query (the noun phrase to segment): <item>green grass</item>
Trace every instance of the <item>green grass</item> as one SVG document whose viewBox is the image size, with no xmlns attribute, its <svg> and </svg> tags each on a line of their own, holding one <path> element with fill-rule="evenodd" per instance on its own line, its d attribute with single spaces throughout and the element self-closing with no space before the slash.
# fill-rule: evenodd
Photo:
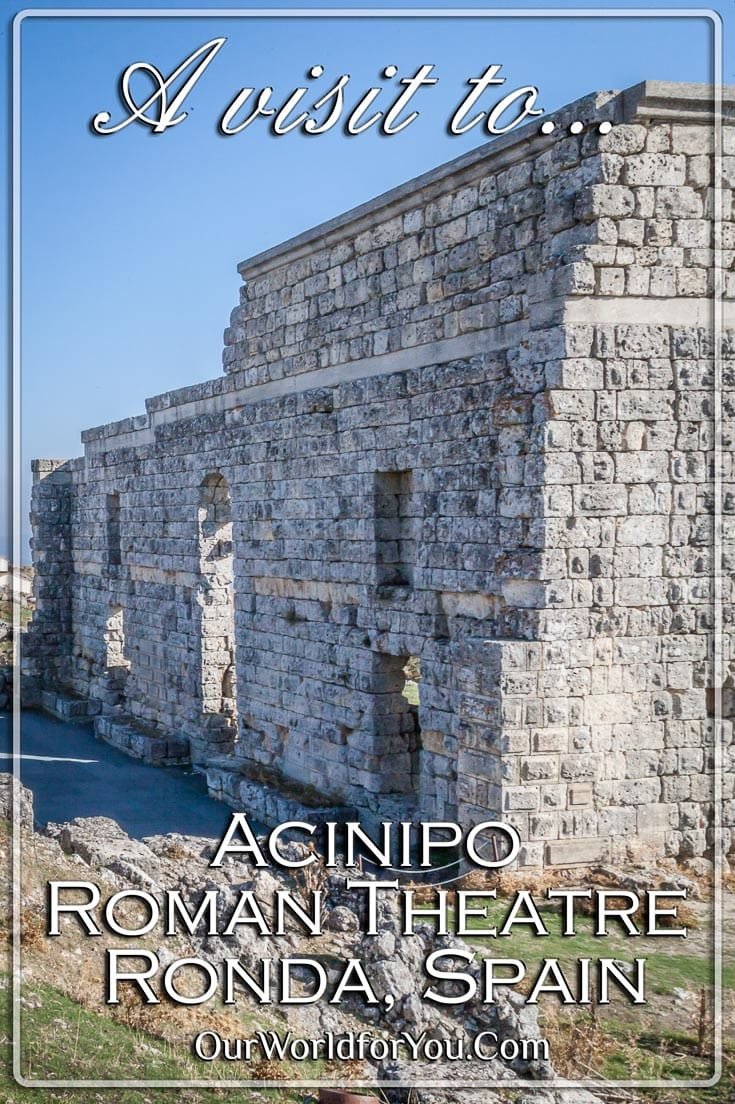
<svg viewBox="0 0 735 1104">
<path fill-rule="evenodd" d="M 697 957 L 688 938 L 628 936 L 614 920 L 608 926 L 610 935 L 595 937 L 592 918 L 581 914 L 575 920 L 576 934 L 572 937 L 561 936 L 562 919 L 559 910 L 551 905 L 537 907 L 549 935 L 540 939 L 530 926 L 516 926 L 507 938 L 478 935 L 463 937 L 483 955 L 524 961 L 530 978 L 543 958 L 556 958 L 567 975 L 573 979 L 578 958 L 646 959 L 646 1006 L 631 1006 L 622 998 L 597 1011 L 597 1029 L 600 1033 L 599 1055 L 592 1055 L 593 1065 L 602 1077 L 612 1080 L 706 1080 L 711 1076 L 712 1058 L 697 1055 L 697 1002 L 675 1011 L 672 1002 L 673 989 L 688 989 L 695 993 L 712 987 L 712 963 L 706 952 Z M 735 1097 L 734 1076 L 726 1074 L 720 1084 L 712 1089 L 662 1091 L 661 1103 L 696 1100 L 713 1104 L 731 1104 Z M 553 999 L 543 997 L 539 1009 L 541 1027 L 555 1019 L 557 1037 L 572 1030 L 564 1017 L 585 1017 L 593 1030 L 591 1015 L 585 1008 L 562 1013 Z M 487 919 L 468 917 L 468 927 L 478 929 L 502 925 L 510 902 L 479 899 L 472 905 L 487 906 Z M 723 970 L 723 987 L 735 991 L 735 965 L 728 963 Z M 735 1040 L 726 1047 L 725 1069 L 735 1069 Z M 711 1026 L 707 1026 L 707 1038 L 711 1040 Z M 673 1024 L 672 1012 L 680 1019 Z M 553 1040 L 550 1053 L 554 1062 Z"/>
<path fill-rule="evenodd" d="M 711 1075 L 711 1059 L 698 1056 L 696 1052 L 697 1040 L 693 1035 L 680 1031 L 667 1030 L 639 1033 L 630 1048 L 631 1023 L 611 1018 L 605 1025 L 605 1034 L 619 1043 L 619 1049 L 605 1057 L 601 1071 L 604 1077 L 610 1080 L 626 1079 L 633 1075 L 640 1080 L 707 1080 Z M 682 1091 L 678 1099 L 711 1104 L 732 1104 L 735 1085 L 733 1074 L 735 1067 L 735 1042 L 726 1041 L 724 1047 L 724 1075 L 716 1086 L 706 1089 Z M 677 1100 L 677 1090 L 666 1092 L 661 1089 L 661 1096 L 666 1100 Z"/>
<path fill-rule="evenodd" d="M 417 682 L 407 678 L 402 694 L 411 705 L 415 706 L 419 706 L 419 686 Z"/>
<path fill-rule="evenodd" d="M 47 985 L 24 983 L 22 998 L 32 1006 L 23 1009 L 21 1024 L 22 1047 L 21 1072 L 25 1078 L 41 1080 L 169 1080 L 244 1079 L 248 1076 L 246 1064 L 203 1063 L 178 1047 L 105 1016 L 86 1010 L 57 990 Z M 0 1080 L 0 1103 L 5 1104 L 36 1104 L 40 1099 L 88 1104 L 92 1099 L 119 1104 L 151 1104 L 152 1092 L 146 1089 L 58 1090 L 20 1087 L 12 1079 L 10 1031 L 10 978 L 2 975 L 6 988 L 0 990 L 0 1015 L 7 1027 L 1 1038 L 3 1076 Z M 170 1099 L 209 1104 L 215 1101 L 260 1101 L 265 1104 L 293 1104 L 304 1099 L 304 1092 L 284 1089 L 264 1090 L 201 1089 L 184 1090 L 156 1090 L 155 1099 L 162 1093 Z M 284 1063 L 284 1073 L 295 1079 L 319 1078 L 322 1067 L 318 1062 Z"/>
<path fill-rule="evenodd" d="M 0 622 L 4 622 L 9 624 L 13 624 L 13 606 L 11 602 L 7 601 L 0 601 Z M 22 626 L 28 625 L 33 615 L 33 611 L 25 606 L 21 606 L 20 615 L 20 621 Z"/>
<path fill-rule="evenodd" d="M 558 958 L 563 967 L 570 967 L 581 957 L 606 957 L 627 960 L 637 957 L 645 957 L 648 991 L 656 993 L 670 993 L 674 987 L 687 987 L 687 983 L 696 988 L 712 983 L 712 968 L 710 959 L 677 952 L 688 950 L 687 940 L 679 937 L 659 937 L 629 936 L 613 921 L 608 925 L 609 935 L 600 938 L 593 934 L 591 917 L 580 915 L 576 921 L 576 934 L 572 937 L 561 936 L 561 916 L 558 909 L 550 905 L 540 905 L 537 909 L 550 935 L 542 939 L 525 927 L 515 927 L 508 937 L 472 936 L 467 940 L 493 956 L 518 958 L 528 963 L 544 958 Z M 478 900 L 477 905 L 488 905 L 488 920 L 469 917 L 468 928 L 484 928 L 500 925 L 507 912 L 507 903 Z M 735 989 L 735 965 L 727 964 L 723 972 L 724 988 Z"/>
</svg>

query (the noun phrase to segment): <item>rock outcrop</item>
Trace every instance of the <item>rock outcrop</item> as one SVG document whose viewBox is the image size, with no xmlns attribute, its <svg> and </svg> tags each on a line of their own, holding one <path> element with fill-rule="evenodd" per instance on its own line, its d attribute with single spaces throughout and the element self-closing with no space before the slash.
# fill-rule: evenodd
<svg viewBox="0 0 735 1104">
<path fill-rule="evenodd" d="M 235 955 L 246 969 L 256 967 L 263 959 L 317 955 L 329 964 L 330 974 L 339 971 L 340 962 L 352 956 L 362 962 L 380 996 L 393 995 L 392 1007 L 368 1007 L 353 999 L 338 1007 L 324 1003 L 306 1008 L 281 1007 L 289 1027 L 302 1034 L 340 1033 L 350 1029 L 394 1037 L 402 1031 L 435 1039 L 454 1039 L 484 1030 L 496 1032 L 500 1040 L 539 1037 L 537 1010 L 525 1005 L 522 996 L 501 994 L 494 1006 L 473 1001 L 457 1010 L 431 1007 L 419 998 L 426 981 L 421 969 L 424 958 L 432 949 L 462 947 L 461 940 L 436 936 L 428 925 L 421 926 L 414 937 L 402 937 L 397 907 L 386 898 L 379 904 L 377 936 L 361 933 L 360 907 L 355 891 L 346 887 L 346 870 L 326 873 L 320 883 L 324 894 L 323 935 L 306 938 L 295 929 L 280 937 L 258 935 L 251 925 L 241 925 L 227 938 L 200 933 L 186 936 L 190 954 L 217 964 Z M 276 893 L 286 888 L 295 889 L 299 883 L 228 857 L 221 869 L 210 868 L 217 840 L 173 834 L 131 839 L 113 819 L 93 816 L 45 826 L 42 839 L 78 864 L 75 874 L 103 884 L 108 895 L 123 889 L 140 888 L 162 899 L 166 891 L 178 890 L 189 907 L 197 906 L 206 890 L 216 892 L 218 913 L 227 914 L 243 890 L 252 890 L 265 916 L 271 918 Z M 539 1080 L 539 1093 L 527 1091 L 524 1100 L 538 1104 L 562 1103 L 560 1094 L 543 1089 L 543 1082 L 554 1074 L 548 1062 L 518 1060 L 511 1063 L 463 1062 L 462 1077 L 480 1084 L 492 1079 L 514 1077 Z M 448 1064 L 407 1060 L 385 1059 L 365 1066 L 365 1075 L 385 1086 L 391 1100 L 405 1100 L 405 1089 L 390 1090 L 390 1082 L 425 1078 L 450 1083 L 458 1077 Z M 448 1090 L 420 1093 L 413 1098 L 443 1104 L 487 1099 L 480 1087 L 457 1095 Z M 23 829 L 32 829 L 32 795 L 22 785 L 19 790 Z M 0 815 L 9 815 L 10 777 L 0 774 Z M 163 963 L 172 957 L 165 937 L 157 949 Z M 286 844 L 291 859 L 303 856 L 302 844 Z M 590 1094 L 578 1093 L 572 1104 L 595 1100 Z M 153 931 L 145 943 L 152 948 L 157 940 Z"/>
</svg>

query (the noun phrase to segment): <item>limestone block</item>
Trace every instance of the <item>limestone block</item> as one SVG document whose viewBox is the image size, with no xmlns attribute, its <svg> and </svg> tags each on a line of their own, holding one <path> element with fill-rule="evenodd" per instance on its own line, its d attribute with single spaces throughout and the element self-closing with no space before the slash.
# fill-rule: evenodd
<svg viewBox="0 0 735 1104">
<path fill-rule="evenodd" d="M 606 694 L 591 695 L 585 699 L 583 712 L 585 724 L 623 724 L 631 722 L 634 718 L 634 703 L 628 694 L 612 693 Z"/>
<path fill-rule="evenodd" d="M 606 860 L 610 844 L 606 838 L 599 839 L 573 839 L 559 840 L 548 843 L 546 847 L 546 860 L 550 866 L 589 865 Z"/>
<path fill-rule="evenodd" d="M 686 166 L 686 158 L 681 154 L 649 153 L 641 153 L 625 158 L 625 177 L 627 185 L 683 185 L 685 180 Z"/>
</svg>

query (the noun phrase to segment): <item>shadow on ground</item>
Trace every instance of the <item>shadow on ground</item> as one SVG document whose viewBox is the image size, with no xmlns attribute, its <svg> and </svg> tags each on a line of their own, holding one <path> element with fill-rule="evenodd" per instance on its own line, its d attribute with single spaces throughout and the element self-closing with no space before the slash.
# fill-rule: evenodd
<svg viewBox="0 0 735 1104">
<path fill-rule="evenodd" d="M 229 821 L 230 809 L 209 797 L 203 776 L 179 767 L 157 768 L 132 759 L 96 738 L 90 726 L 60 721 L 38 712 L 21 713 L 21 781 L 33 791 L 36 825 L 40 826 L 50 821 L 65 822 L 77 817 L 106 816 L 116 820 L 128 835 L 138 838 L 171 832 L 220 838 Z M 0 770 L 10 772 L 12 768 L 12 717 L 4 713 L 0 718 Z"/>
</svg>

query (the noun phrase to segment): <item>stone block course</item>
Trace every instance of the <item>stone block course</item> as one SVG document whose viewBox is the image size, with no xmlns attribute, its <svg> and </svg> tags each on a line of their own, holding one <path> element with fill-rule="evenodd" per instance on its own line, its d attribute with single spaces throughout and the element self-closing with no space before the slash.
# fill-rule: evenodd
<svg viewBox="0 0 735 1104">
<path fill-rule="evenodd" d="M 525 835 L 525 861 L 567 864 L 620 856 L 636 837 L 658 852 L 696 854 L 711 845 L 712 542 L 714 425 L 711 289 L 711 129 L 697 87 L 667 86 L 673 108 L 658 119 L 656 85 L 594 101 L 616 122 L 610 134 L 510 135 L 323 227 L 240 265 L 244 285 L 226 331 L 222 377 L 147 400 L 146 414 L 84 432 L 84 459 L 35 462 L 32 503 L 38 610 L 27 639 L 25 667 L 29 682 L 101 702 L 100 734 L 150 758 L 194 758 L 220 796 L 269 820 L 303 804 L 294 788 L 309 794 L 309 807 L 351 807 L 363 818 L 508 819 Z M 723 379 L 732 388 L 735 333 L 726 310 Z M 419 660 L 418 707 L 405 695 L 405 664 Z M 724 525 L 725 552 L 732 558 L 733 531 Z"/>
</svg>

